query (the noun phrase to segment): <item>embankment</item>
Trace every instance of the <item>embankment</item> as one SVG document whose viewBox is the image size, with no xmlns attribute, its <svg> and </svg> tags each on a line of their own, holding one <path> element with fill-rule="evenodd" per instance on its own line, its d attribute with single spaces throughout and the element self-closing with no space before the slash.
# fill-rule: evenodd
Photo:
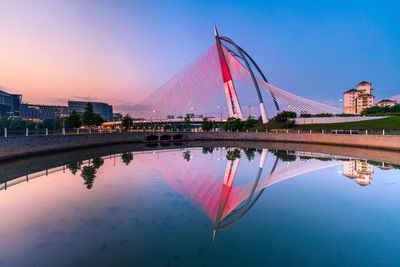
<svg viewBox="0 0 400 267">
<path fill-rule="evenodd" d="M 64 151 L 104 145 L 128 143 L 142 143 L 146 142 L 151 143 L 160 141 L 165 142 L 202 141 L 217 141 L 221 140 L 238 141 L 262 141 L 305 144 L 317 144 L 380 149 L 400 151 L 400 136 L 390 135 L 373 135 L 323 134 L 297 133 L 247 133 L 227 132 L 213 133 L 125 133 L 82 135 L 39 136 L 8 138 L 0 138 L 0 160 L 4 160 L 37 154 L 44 154 L 59 151 Z"/>
</svg>

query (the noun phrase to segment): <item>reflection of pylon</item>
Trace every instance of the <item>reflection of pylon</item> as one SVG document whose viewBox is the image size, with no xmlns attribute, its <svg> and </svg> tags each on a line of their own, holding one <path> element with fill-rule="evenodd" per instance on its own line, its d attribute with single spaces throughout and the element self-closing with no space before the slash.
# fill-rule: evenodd
<svg viewBox="0 0 400 267">
<path fill-rule="evenodd" d="M 216 217 L 215 224 L 213 232 L 213 239 L 215 241 L 216 231 L 221 228 L 220 224 L 223 219 L 222 216 L 226 206 L 227 201 L 229 197 L 234 179 L 235 178 L 240 158 L 234 161 L 232 168 L 232 162 L 230 159 L 227 163 L 227 166 L 225 174 L 223 187 L 221 193 L 220 204 L 218 208 L 218 212 Z M 249 196 L 246 202 L 241 209 L 238 216 L 230 223 L 230 225 L 237 221 L 241 217 L 248 211 L 247 207 L 248 207 L 253 196 L 261 176 L 267 154 L 267 149 L 263 149 L 262 152 L 259 165 L 259 169 L 254 183 Z"/>
<path fill-rule="evenodd" d="M 227 202 L 231 191 L 233 182 L 235 178 L 238 167 L 240 160 L 240 158 L 236 158 L 234 161 L 230 160 L 227 161 L 227 165 L 224 178 L 223 185 L 221 191 L 220 201 L 219 204 L 216 217 L 214 230 L 213 235 L 213 239 L 215 239 L 216 230 L 223 214 Z"/>
</svg>

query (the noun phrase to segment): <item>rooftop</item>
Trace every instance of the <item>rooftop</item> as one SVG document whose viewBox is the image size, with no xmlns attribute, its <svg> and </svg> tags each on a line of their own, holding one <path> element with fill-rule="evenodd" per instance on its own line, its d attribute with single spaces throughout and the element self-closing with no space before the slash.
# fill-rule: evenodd
<svg viewBox="0 0 400 267">
<path fill-rule="evenodd" d="M 363 81 L 357 84 L 358 85 L 363 85 L 370 84 L 372 83 L 365 81 Z"/>
<path fill-rule="evenodd" d="M 382 100 L 381 100 L 377 103 L 384 103 L 393 102 L 397 103 L 397 101 L 396 100 L 384 99 Z"/>
<path fill-rule="evenodd" d="M 357 92 L 359 91 L 355 89 L 351 89 L 345 92 L 346 93 Z"/>
</svg>

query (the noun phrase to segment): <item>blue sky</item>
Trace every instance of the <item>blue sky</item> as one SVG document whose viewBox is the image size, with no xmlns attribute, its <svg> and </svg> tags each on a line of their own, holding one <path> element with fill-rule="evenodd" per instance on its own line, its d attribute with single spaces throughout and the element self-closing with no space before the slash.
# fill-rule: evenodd
<svg viewBox="0 0 400 267">
<path fill-rule="evenodd" d="M 148 94 L 159 87 L 186 65 L 214 43 L 213 22 L 217 24 L 220 34 L 228 36 L 235 41 L 254 58 L 272 84 L 295 94 L 329 103 L 336 103 L 344 91 L 354 87 L 359 81 L 366 80 L 372 82 L 377 100 L 400 94 L 400 21 L 398 13 L 400 5 L 397 1 L 141 1 L 48 1 L 18 1 L 4 0 L 0 9 L 0 24 L 9 26 L 0 29 L 0 34 L 5 37 L 0 45 L 0 58 L 4 59 L 0 72 L 0 85 L 12 91 L 22 92 L 25 100 L 36 102 L 61 102 L 71 98 L 82 97 L 110 102 L 116 106 L 125 107 L 137 103 Z M 13 61 L 18 55 L 22 58 L 17 64 Z"/>
</svg>

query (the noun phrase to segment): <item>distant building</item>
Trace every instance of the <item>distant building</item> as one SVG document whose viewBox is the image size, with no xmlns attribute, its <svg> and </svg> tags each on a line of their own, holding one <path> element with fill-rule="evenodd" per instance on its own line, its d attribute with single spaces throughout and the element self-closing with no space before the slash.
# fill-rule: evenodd
<svg viewBox="0 0 400 267">
<path fill-rule="evenodd" d="M 384 99 L 376 103 L 376 106 L 382 107 L 387 106 L 391 107 L 397 104 L 397 101 L 396 100 Z"/>
<path fill-rule="evenodd" d="M 123 115 L 120 113 L 114 113 L 113 116 L 113 121 L 118 121 L 122 119 Z"/>
<path fill-rule="evenodd" d="M 344 113 L 349 114 L 360 114 L 365 109 L 374 106 L 374 97 L 372 94 L 373 87 L 372 89 L 371 86 L 372 84 L 369 82 L 363 81 L 357 84 L 357 89 L 350 89 L 344 93 Z"/>
<path fill-rule="evenodd" d="M 372 180 L 373 166 L 370 164 L 364 161 L 356 160 L 353 160 L 349 161 L 344 161 L 343 164 L 343 175 L 349 178 L 354 179 L 355 177 L 355 182 L 361 186 L 370 185 L 370 180 Z"/>
<path fill-rule="evenodd" d="M 105 103 L 95 102 L 90 102 L 93 106 L 93 112 L 101 116 L 105 121 L 113 121 L 113 110 L 112 106 Z M 68 111 L 70 115 L 73 110 L 75 110 L 81 116 L 84 112 L 87 105 L 88 101 L 70 101 L 69 99 L 68 104 Z"/>
<path fill-rule="evenodd" d="M 20 115 L 20 106 L 21 108 L 22 95 L 16 94 L 10 94 L 4 91 L 0 90 L 0 117 L 6 116 L 6 117 L 14 119 L 14 118 L 18 118 Z"/>
<path fill-rule="evenodd" d="M 63 118 L 68 116 L 68 107 L 66 106 L 61 106 L 43 105 L 25 104 L 21 104 L 21 118 L 25 119 L 34 120 L 43 120 L 48 119 Z"/>
</svg>

